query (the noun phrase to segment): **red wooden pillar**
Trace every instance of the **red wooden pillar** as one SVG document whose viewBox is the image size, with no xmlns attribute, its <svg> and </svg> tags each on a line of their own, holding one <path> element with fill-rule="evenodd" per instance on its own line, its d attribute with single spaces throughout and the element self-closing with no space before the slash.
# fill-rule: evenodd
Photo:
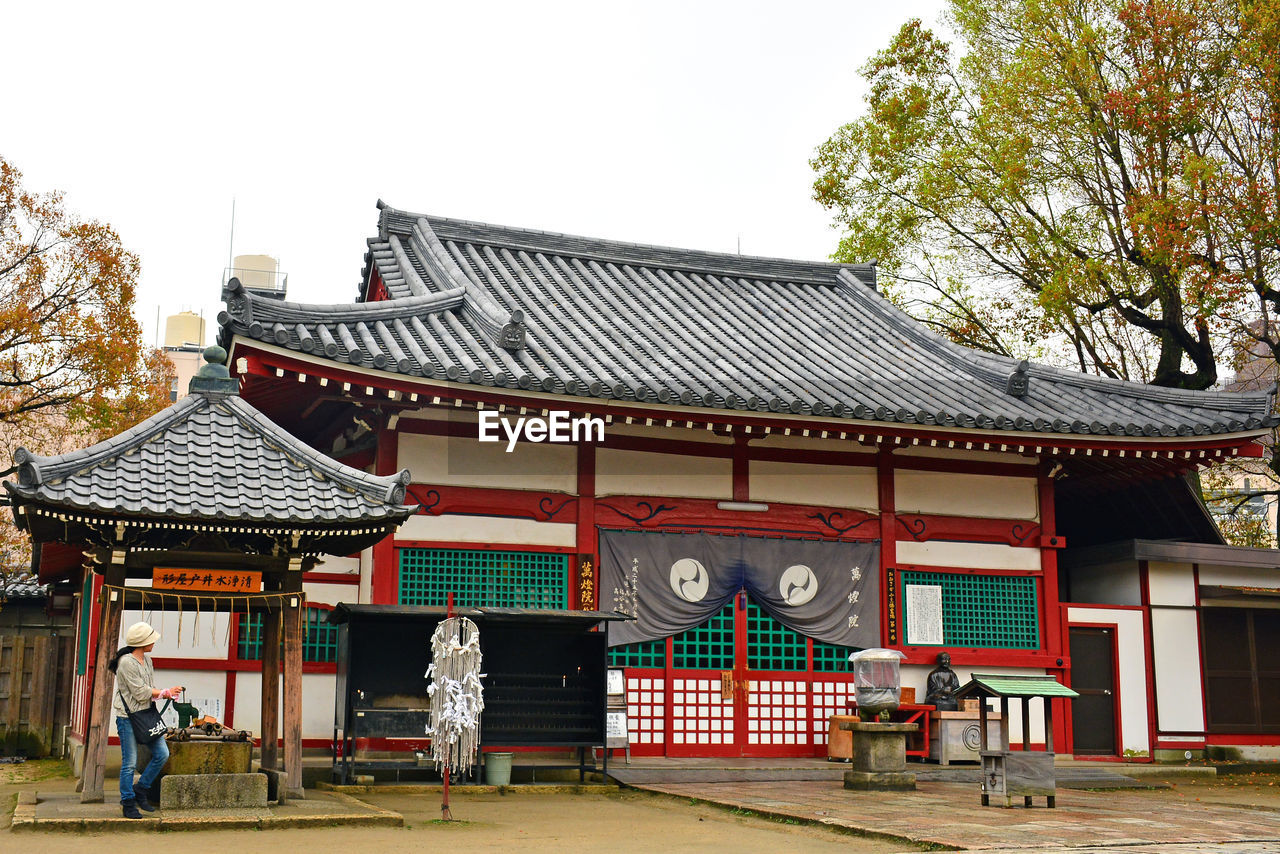
<svg viewBox="0 0 1280 854">
<path fill-rule="evenodd" d="M 393 532 L 372 547 L 371 588 L 371 604 L 399 604 L 399 568 Z M 384 429 L 379 431 L 375 461 L 375 474 L 382 476 L 397 473 L 398 431 Z"/>
<path fill-rule="evenodd" d="M 1054 659 L 1060 682 L 1066 668 L 1057 662 L 1064 662 L 1064 614 L 1059 602 L 1058 551 L 1064 544 L 1064 539 L 1056 535 L 1056 513 L 1054 479 L 1042 473 L 1038 483 L 1041 530 L 1042 612 L 1044 619 L 1044 640 L 1046 652 Z M 1061 728 L 1055 733 L 1046 733 L 1046 738 L 1065 746 L 1068 742 L 1065 727 L 1067 715 L 1061 713 L 1055 716 L 1047 712 L 1046 720 L 1056 720 L 1056 726 Z M 1061 705 L 1068 701 L 1044 698 L 1046 706 L 1055 702 Z"/>
<path fill-rule="evenodd" d="M 886 646 L 897 646 L 901 638 L 890 638 L 888 572 L 897 564 L 896 551 L 897 525 L 896 526 L 894 468 L 891 449 L 880 448 L 877 465 L 878 481 L 878 498 L 881 542 L 880 553 L 881 625 L 882 643 Z M 894 608 L 896 615 L 896 602 Z"/>
</svg>

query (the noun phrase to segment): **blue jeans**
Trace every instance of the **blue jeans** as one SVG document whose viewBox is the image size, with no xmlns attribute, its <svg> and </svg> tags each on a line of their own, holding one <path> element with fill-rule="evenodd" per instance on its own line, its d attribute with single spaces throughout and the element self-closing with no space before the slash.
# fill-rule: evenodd
<svg viewBox="0 0 1280 854">
<path fill-rule="evenodd" d="M 133 777 L 138 759 L 138 749 L 132 726 L 128 717 L 116 717 L 116 726 L 121 748 L 122 760 L 120 779 L 120 795 L 122 803 L 135 800 L 134 783 Z M 150 743 L 151 758 L 138 781 L 139 786 L 150 789 L 169 757 L 169 752 L 165 738 L 161 736 Z"/>
</svg>

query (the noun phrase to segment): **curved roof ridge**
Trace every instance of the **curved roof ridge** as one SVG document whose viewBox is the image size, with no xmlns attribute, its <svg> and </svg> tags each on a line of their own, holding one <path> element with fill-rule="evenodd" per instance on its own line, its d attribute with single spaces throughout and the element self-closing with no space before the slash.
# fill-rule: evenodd
<svg viewBox="0 0 1280 854">
<path fill-rule="evenodd" d="M 863 284 L 875 287 L 874 263 L 852 264 L 830 261 L 813 261 L 719 252 L 614 240 L 552 231 L 531 229 L 404 211 L 383 204 L 381 217 L 386 226 L 391 232 L 408 231 L 410 222 L 425 221 L 439 238 L 490 243 L 498 239 L 506 245 L 532 252 L 573 257 L 593 257 L 601 260 L 648 266 L 666 266 L 684 270 L 730 275 L 763 281 L 781 280 L 830 285 L 835 284 L 835 275 L 842 270 L 850 271 Z M 655 258 L 669 263 L 654 265 Z"/>
<path fill-rule="evenodd" d="M 402 316 L 407 311 L 437 312 L 458 307 L 464 302 L 465 292 L 459 287 L 412 296 L 370 302 L 308 303 L 279 300 L 254 294 L 235 279 L 235 284 L 224 289 L 223 299 L 229 307 L 218 313 L 219 324 L 226 325 L 233 320 L 247 328 L 255 322 L 311 322 L 336 310 L 340 310 L 361 321 L 384 320 Z"/>
<path fill-rule="evenodd" d="M 42 456 L 21 447 L 14 451 L 13 462 L 19 469 L 19 481 L 22 486 L 36 486 L 96 464 L 104 460 L 130 451 L 147 443 L 174 425 L 186 420 L 193 414 L 189 410 L 200 408 L 211 402 L 203 394 L 191 394 L 121 433 L 84 448 L 57 455 Z M 23 483 L 24 478 L 35 478 L 29 483 Z"/>
</svg>

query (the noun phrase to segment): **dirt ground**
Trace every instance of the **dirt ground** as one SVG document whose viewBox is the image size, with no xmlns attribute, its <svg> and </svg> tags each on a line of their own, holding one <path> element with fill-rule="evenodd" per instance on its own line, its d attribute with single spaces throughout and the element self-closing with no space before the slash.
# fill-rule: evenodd
<svg viewBox="0 0 1280 854">
<path fill-rule="evenodd" d="M 772 820 L 664 796 L 630 790 L 608 795 L 557 794 L 453 795 L 450 802 L 455 822 L 441 823 L 439 794 L 410 795 L 400 794 L 361 795 L 362 800 L 404 815 L 405 828 L 338 827 L 260 831 L 201 831 L 166 834 L 165 844 L 192 850 L 233 851 L 237 854 L 278 854 L 282 851 L 351 851 L 384 854 L 416 854 L 440 845 L 452 850 L 485 851 L 564 852 L 609 850 L 618 854 L 705 852 L 722 848 L 740 854 L 775 854 L 779 850 L 841 854 L 887 854 L 914 849 L 902 842 L 860 838 L 826 828 Z M 66 776 L 62 762 L 30 762 L 15 766 L 0 766 L 0 850 L 7 850 L 7 833 L 18 791 L 70 792 L 76 782 Z M 108 843 L 107 834 L 40 833 L 23 835 L 21 842 L 30 849 L 49 854 L 102 850 Z"/>
<path fill-rule="evenodd" d="M 439 795 L 382 794 L 362 796 L 368 802 L 403 814 L 405 828 L 331 828 L 258 831 L 204 831 L 167 835 L 166 843 L 205 850 L 229 850 L 241 854 L 277 854 L 282 849 L 418 853 L 435 845 L 470 851 L 522 851 L 563 853 L 607 848 L 618 854 L 701 852 L 718 849 L 743 854 L 774 854 L 777 850 L 850 854 L 889 854 L 913 849 L 904 842 L 858 837 L 819 826 L 783 822 L 676 798 L 630 790 L 608 795 L 555 794 L 453 795 L 454 823 L 439 822 Z M 1280 810 L 1280 774 L 1248 774 L 1210 778 L 1169 777 L 1170 788 L 1142 792 L 1156 811 L 1195 801 Z M 35 789 L 45 793 L 73 791 L 75 781 L 67 776 L 64 763 L 52 761 L 0 766 L 0 850 L 6 850 L 8 827 L 18 791 Z M 104 834 L 43 833 L 22 838 L 23 845 L 47 854 L 89 851 L 109 843 Z"/>
</svg>

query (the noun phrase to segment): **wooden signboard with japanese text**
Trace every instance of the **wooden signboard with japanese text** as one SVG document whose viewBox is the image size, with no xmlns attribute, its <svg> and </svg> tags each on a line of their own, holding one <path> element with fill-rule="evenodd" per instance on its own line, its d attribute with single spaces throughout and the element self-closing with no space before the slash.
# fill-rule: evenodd
<svg viewBox="0 0 1280 854">
<path fill-rule="evenodd" d="M 158 567 L 153 570 L 152 587 L 156 589 L 199 592 L 246 593 L 260 591 L 262 586 L 261 579 L 261 572 L 245 570 L 197 569 Z"/>
</svg>

